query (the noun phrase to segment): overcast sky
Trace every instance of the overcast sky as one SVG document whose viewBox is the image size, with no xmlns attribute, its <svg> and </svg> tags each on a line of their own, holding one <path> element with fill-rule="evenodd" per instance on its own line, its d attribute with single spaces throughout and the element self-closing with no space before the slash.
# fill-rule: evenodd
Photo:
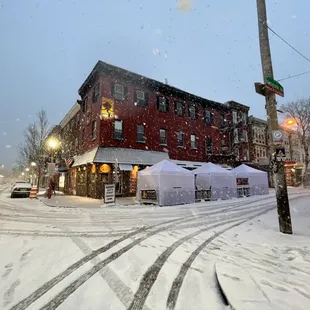
<svg viewBox="0 0 310 310">
<path fill-rule="evenodd" d="M 251 107 L 250 113 L 265 119 L 264 98 L 255 93 L 253 83 L 262 80 L 257 27 L 256 0 L 213 1 L 209 0 L 192 0 L 192 10 L 185 13 L 177 10 L 177 0 L 72 0 L 0 0 L 0 30 L 1 48 L 0 67 L 1 81 L 0 86 L 1 102 L 0 125 L 0 163 L 10 167 L 17 158 L 16 147 L 23 138 L 23 131 L 26 125 L 33 120 L 37 111 L 42 107 L 48 112 L 51 123 L 57 124 L 68 111 L 78 97 L 77 90 L 99 59 L 112 64 L 161 81 L 167 78 L 170 84 L 206 98 L 222 102 L 235 100 Z M 269 25 L 310 59 L 310 25 L 309 21 L 310 5 L 309 0 L 267 0 Z M 301 57 L 276 37 L 270 33 L 275 78 L 279 79 L 310 70 L 310 63 Z M 285 89 L 285 99 L 278 97 L 280 104 L 293 99 L 310 96 L 310 74 L 281 82 Z"/>
</svg>

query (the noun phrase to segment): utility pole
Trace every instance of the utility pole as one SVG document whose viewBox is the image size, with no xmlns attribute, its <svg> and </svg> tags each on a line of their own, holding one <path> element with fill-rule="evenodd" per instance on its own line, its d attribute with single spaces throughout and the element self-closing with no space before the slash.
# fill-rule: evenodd
<svg viewBox="0 0 310 310">
<path fill-rule="evenodd" d="M 269 139 L 270 159 L 273 163 L 274 167 L 274 175 L 276 194 L 278 216 L 280 232 L 287 234 L 292 234 L 292 228 L 289 204 L 286 180 L 285 177 L 284 163 L 281 161 L 275 161 L 274 155 L 275 153 L 275 147 L 272 136 L 272 131 L 279 129 L 278 122 L 277 111 L 276 94 L 266 90 L 265 94 L 267 118 L 268 133 Z M 269 78 L 273 79 L 273 72 L 270 48 L 268 32 L 266 3 L 265 0 L 257 0 L 258 24 L 261 59 L 264 82 Z"/>
</svg>

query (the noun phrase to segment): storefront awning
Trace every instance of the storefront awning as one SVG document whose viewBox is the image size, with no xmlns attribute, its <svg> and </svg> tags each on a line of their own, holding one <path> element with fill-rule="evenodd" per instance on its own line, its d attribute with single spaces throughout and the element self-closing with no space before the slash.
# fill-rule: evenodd
<svg viewBox="0 0 310 310">
<path fill-rule="evenodd" d="M 81 155 L 75 156 L 74 158 L 74 162 L 72 166 L 73 167 L 77 167 L 83 165 L 84 165 L 95 162 L 94 161 L 94 159 L 98 150 L 98 147 L 95 148 Z"/>
<path fill-rule="evenodd" d="M 119 169 L 122 171 L 131 171 L 133 168 L 134 167 L 130 164 L 119 164 Z"/>
<path fill-rule="evenodd" d="M 103 147 L 99 147 L 97 152 L 93 161 L 95 163 L 113 163 L 117 160 L 119 164 L 142 165 L 153 165 L 165 159 L 169 160 L 169 155 L 165 152 L 161 152 L 142 150 L 122 148 L 107 147 L 107 148 Z"/>
</svg>

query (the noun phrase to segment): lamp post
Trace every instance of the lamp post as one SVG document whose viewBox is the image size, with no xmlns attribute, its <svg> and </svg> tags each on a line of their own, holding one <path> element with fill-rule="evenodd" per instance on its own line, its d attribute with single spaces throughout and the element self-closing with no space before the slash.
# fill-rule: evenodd
<svg viewBox="0 0 310 310">
<path fill-rule="evenodd" d="M 27 177 L 27 172 L 28 174 L 28 179 L 27 179 L 30 183 L 29 173 L 30 169 L 27 167 L 26 169 L 25 167 L 26 175 L 26 179 Z"/>
<path fill-rule="evenodd" d="M 54 162 L 54 153 L 58 145 L 58 141 L 54 138 L 50 138 L 47 143 L 49 148 L 50 148 L 51 152 L 51 164 L 55 163 Z M 49 187 L 48 192 L 48 199 L 50 199 L 52 195 L 53 176 L 54 175 L 50 175 Z"/>
<path fill-rule="evenodd" d="M 32 163 L 30 164 L 32 168 L 32 185 L 36 184 L 36 179 L 35 175 L 36 177 L 35 171 L 35 167 L 38 165 L 34 162 L 30 162 Z"/>
</svg>

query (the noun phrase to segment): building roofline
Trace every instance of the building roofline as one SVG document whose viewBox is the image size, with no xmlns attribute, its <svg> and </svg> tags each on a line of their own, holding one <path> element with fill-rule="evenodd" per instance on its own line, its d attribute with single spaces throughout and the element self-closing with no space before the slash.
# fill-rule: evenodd
<svg viewBox="0 0 310 310">
<path fill-rule="evenodd" d="M 82 97 L 86 90 L 89 86 L 94 78 L 96 74 L 99 74 L 107 72 L 111 72 L 112 74 L 125 76 L 128 78 L 140 83 L 155 90 L 160 92 L 169 94 L 172 96 L 173 94 L 185 100 L 192 101 L 204 104 L 206 106 L 227 110 L 230 108 L 222 103 L 207 99 L 190 93 L 175 87 L 135 73 L 122 68 L 117 67 L 104 62 L 99 60 L 93 69 L 79 89 L 79 95 Z"/>
<path fill-rule="evenodd" d="M 63 118 L 59 123 L 59 124 L 61 128 L 65 127 L 68 122 L 79 112 L 80 108 L 80 105 L 77 101 L 71 108 L 69 111 Z M 70 116 L 71 114 L 71 118 Z"/>
</svg>

